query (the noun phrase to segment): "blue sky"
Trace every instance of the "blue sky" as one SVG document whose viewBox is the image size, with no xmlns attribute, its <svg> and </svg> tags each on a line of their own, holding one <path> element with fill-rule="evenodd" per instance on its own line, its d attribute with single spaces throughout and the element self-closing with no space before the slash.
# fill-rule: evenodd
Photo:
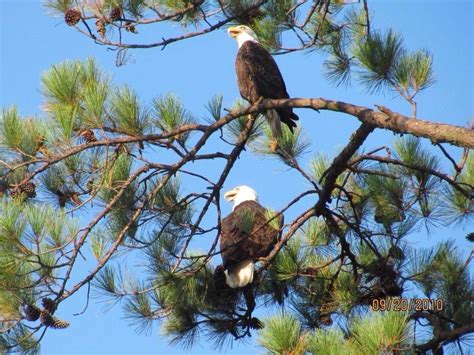
<svg viewBox="0 0 474 355">
<path fill-rule="evenodd" d="M 222 30 L 200 37 L 170 45 L 163 51 L 159 49 L 139 50 L 132 52 L 134 63 L 116 68 L 114 53 L 96 45 L 64 24 L 61 19 L 48 17 L 39 1 L 17 0 L 0 0 L 0 107 L 17 105 L 23 115 L 41 115 L 40 76 L 52 65 L 68 59 L 83 59 L 93 56 L 102 68 L 113 75 L 115 84 L 126 84 L 137 91 L 144 103 L 149 103 L 153 97 L 172 92 L 182 99 L 187 108 L 198 117 L 205 115 L 205 105 L 212 96 L 222 93 L 226 108 L 239 96 L 235 80 L 234 65 L 237 44 Z M 436 83 L 418 96 L 419 118 L 459 125 L 464 125 L 474 118 L 474 26 L 473 22 L 474 6 L 472 1 L 415 1 L 401 0 L 369 1 L 373 17 L 372 28 L 393 28 L 402 34 L 408 49 L 426 48 L 433 54 Z M 151 336 L 137 335 L 122 317 L 119 307 L 107 312 L 94 299 L 86 315 L 72 317 L 73 313 L 80 312 L 86 302 L 83 291 L 65 303 L 60 315 L 71 321 L 72 327 L 62 331 L 48 331 L 42 345 L 43 353 L 145 353 L 184 353 L 180 349 L 169 347 L 156 326 Z M 321 97 L 340 100 L 370 107 L 378 103 L 401 113 L 410 114 L 410 106 L 394 95 L 371 95 L 355 83 L 349 88 L 335 87 L 324 78 L 322 70 L 323 57 L 317 53 L 295 53 L 276 57 L 291 97 Z M 279 209 L 304 188 L 305 181 L 271 159 L 262 159 L 247 151 L 242 157 L 225 185 L 226 189 L 242 184 L 251 185 L 258 191 L 261 203 Z M 312 143 L 311 149 L 305 157 L 303 164 L 318 152 L 332 156 L 341 148 L 359 124 L 354 118 L 334 113 L 297 110 L 305 132 Z M 419 235 L 412 242 L 419 246 L 453 237 L 458 239 L 460 248 L 470 248 L 462 239 L 468 230 L 458 227 L 442 229 L 431 236 Z M 366 142 L 366 147 L 371 148 L 390 143 L 394 135 L 379 130 Z M 169 30 L 163 27 L 155 27 L 151 30 L 143 30 L 138 37 L 140 42 L 166 37 Z M 237 344 L 226 353 L 233 354 L 263 352 L 255 347 L 254 336 L 245 347 Z M 192 353 L 210 353 L 204 341 L 200 346 L 193 348 Z M 458 157 L 461 150 L 450 150 Z M 225 206 L 224 213 L 230 212 L 230 206 Z"/>
</svg>

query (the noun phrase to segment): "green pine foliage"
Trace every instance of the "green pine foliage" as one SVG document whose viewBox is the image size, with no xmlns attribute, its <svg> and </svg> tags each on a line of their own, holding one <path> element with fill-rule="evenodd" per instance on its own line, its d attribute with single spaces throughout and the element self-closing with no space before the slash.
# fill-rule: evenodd
<svg viewBox="0 0 474 355">
<path fill-rule="evenodd" d="M 296 318 L 292 315 L 280 314 L 281 315 L 276 315 L 266 320 L 265 328 L 261 332 L 259 341 L 262 346 L 269 350 L 270 353 L 275 354 L 297 354 L 299 355 L 304 354 L 304 350 L 306 346 L 306 334 L 302 331 L 301 326 Z"/>
<path fill-rule="evenodd" d="M 402 53 L 403 49 L 403 43 L 399 35 L 390 30 L 386 34 L 377 33 L 377 32 L 361 41 L 354 50 L 354 55 L 361 65 L 362 70 L 358 73 L 358 77 L 361 82 L 369 87 L 370 91 L 378 91 L 385 88 L 393 79 L 395 67 L 398 59 Z"/>
<path fill-rule="evenodd" d="M 26 161 L 31 160 L 35 155 L 40 147 L 44 142 L 46 134 L 46 128 L 43 122 L 38 119 L 30 117 L 22 119 L 16 107 L 12 107 L 8 109 L 3 109 L 0 119 L 0 124 L 2 128 L 0 132 L 0 147 L 8 150 L 12 157 Z"/>
<path fill-rule="evenodd" d="M 275 229 L 280 229 L 279 214 L 278 216 L 277 212 L 270 209 L 267 209 L 265 212 L 265 218 L 269 226 L 270 226 Z"/>
<path fill-rule="evenodd" d="M 119 283 L 122 278 L 121 274 L 121 270 L 118 268 L 114 269 L 111 265 L 106 265 L 101 271 L 98 275 L 94 281 L 94 284 L 97 289 L 98 290 L 103 293 L 108 297 L 114 297 L 118 294 L 117 279 Z"/>
<path fill-rule="evenodd" d="M 255 220 L 255 214 L 250 210 L 238 210 L 237 213 L 239 224 L 234 227 L 235 228 L 240 232 L 245 235 L 249 235 L 251 232 L 254 226 Z"/>
<path fill-rule="evenodd" d="M 216 95 L 210 99 L 206 107 L 208 111 L 212 118 L 207 121 L 209 122 L 213 122 L 217 121 L 222 117 L 223 101 L 223 96 L 221 95 Z"/>
<path fill-rule="evenodd" d="M 323 184 L 329 167 L 330 167 L 331 163 L 330 159 L 326 155 L 318 154 L 310 161 L 310 169 L 312 176 L 318 183 Z M 336 183 L 342 183 L 344 180 L 344 175 L 340 175 L 337 179 Z"/>
<path fill-rule="evenodd" d="M 219 254 L 217 239 L 206 251 L 195 251 L 193 243 L 206 237 L 216 238 L 220 227 L 215 218 L 221 207 L 212 196 L 218 191 L 217 178 L 199 164 L 208 154 L 214 167 L 244 138 L 255 153 L 274 157 L 304 178 L 312 190 L 284 212 L 286 219 L 305 202 L 308 212 L 315 206 L 328 179 L 334 157 L 318 154 L 308 163 L 302 158 L 312 148 L 300 125 L 292 134 L 284 124 L 282 137 L 273 137 L 263 115 L 257 117 L 248 138 L 241 136 L 251 117 L 242 115 L 212 132 L 207 125 L 218 124 L 226 111 L 233 115 L 249 106 L 240 99 L 228 111 L 223 96 L 212 97 L 205 108 L 208 116 L 203 122 L 174 94 L 159 95 L 150 103 L 142 102 L 132 87 L 117 85 L 91 60 L 59 63 L 44 73 L 41 79 L 44 117 L 23 117 L 17 107 L 3 108 L 0 123 L 0 315 L 0 329 L 9 328 L 8 332 L 0 332 L 0 352 L 39 352 L 35 329 L 42 330 L 42 325 L 26 319 L 23 305 L 40 305 L 42 295 L 50 296 L 59 304 L 85 286 L 92 285 L 92 293 L 111 305 L 121 303 L 123 315 L 140 332 L 149 332 L 155 322 L 170 342 L 187 348 L 204 339 L 219 349 L 256 333 L 263 348 L 273 354 L 363 354 L 394 353 L 423 343 L 423 336 L 410 334 L 416 313 L 370 311 L 371 302 L 407 297 L 412 283 L 423 297 L 444 298 L 444 309 L 436 313 L 442 330 L 456 329 L 472 323 L 472 278 L 468 264 L 450 241 L 425 250 L 412 246 L 406 238 L 423 225 L 430 230 L 457 221 L 470 222 L 473 210 L 474 162 L 472 151 L 452 173 L 446 173 L 442 155 L 437 155 L 419 138 L 396 139 L 392 145 L 366 154 L 362 148 L 344 165 L 321 215 L 306 220 L 272 260 L 258 261 L 251 290 L 220 289 L 215 279 Z M 102 20 L 105 31 L 96 41 L 120 39 L 123 44 L 138 28 L 162 22 L 205 30 L 218 20 L 225 24 L 246 24 L 254 29 L 263 45 L 274 52 L 317 51 L 326 55 L 325 74 L 335 85 L 349 84 L 353 77 L 370 92 L 393 91 L 409 102 L 416 117 L 416 95 L 434 83 L 433 58 L 427 50 L 407 51 L 401 36 L 394 30 L 369 29 L 368 15 L 360 2 L 359 6 L 338 1 L 326 2 L 272 1 L 227 0 L 223 1 L 115 0 L 91 1 L 49 0 L 44 4 L 63 19 L 67 11 L 80 11 L 80 27 L 86 22 L 95 34 L 94 20 Z M 245 234 L 252 233 L 256 216 L 246 213 L 235 228 Z M 265 216 L 274 229 L 281 228 L 273 210 Z M 187 148 L 208 134 L 213 138 L 201 147 Z M 281 234 L 284 238 L 297 220 L 288 219 Z M 275 312 L 263 322 L 254 316 L 262 311 Z M 111 11 L 120 11 L 120 18 L 112 19 Z M 425 321 L 416 326 L 432 331 Z M 211 156 L 217 140 L 219 154 Z M 84 268 L 84 259 L 95 264 Z M 82 285 L 83 271 L 90 272 Z M 197 130 L 185 128 L 198 123 Z M 120 48 L 118 58 L 127 52 Z"/>
<path fill-rule="evenodd" d="M 279 281 L 287 281 L 296 279 L 298 275 L 299 269 L 303 268 L 304 257 L 304 253 L 300 251 L 302 242 L 298 239 L 293 239 L 281 253 L 279 253 L 275 260 L 272 270 L 274 273 L 274 277 Z"/>
<path fill-rule="evenodd" d="M 229 337 L 236 336 L 240 333 L 239 319 L 235 318 L 237 307 L 242 305 L 234 293 L 230 291 L 221 296 L 216 293 L 212 277 L 213 269 L 199 263 L 193 265 L 198 271 L 191 274 L 178 272 L 162 272 L 159 282 L 163 285 L 157 292 L 158 313 L 167 315 L 161 330 L 169 336 L 171 342 L 187 348 L 193 345 L 203 334 L 218 347 L 228 343 Z"/>
<path fill-rule="evenodd" d="M 144 0 L 124 0 L 123 3 L 122 7 L 126 10 L 132 15 L 137 18 L 141 17 L 147 6 L 146 1 Z"/>
<path fill-rule="evenodd" d="M 350 83 L 351 75 L 351 60 L 348 54 L 346 49 L 341 45 L 341 41 L 336 39 L 333 43 L 331 47 L 331 56 L 324 62 L 325 74 L 326 78 L 338 86 L 348 84 Z"/>
<path fill-rule="evenodd" d="M 166 132 L 172 131 L 184 125 L 195 123 L 196 120 L 191 113 L 186 110 L 180 100 L 174 94 L 167 94 L 166 96 L 154 99 L 154 112 L 157 118 L 155 122 L 158 128 Z M 170 142 L 175 140 L 184 145 L 189 137 L 189 130 L 188 132 L 179 134 L 170 138 Z"/>
<path fill-rule="evenodd" d="M 419 91 L 428 87 L 434 83 L 434 75 L 432 69 L 432 57 L 430 53 L 425 50 L 419 50 L 412 54 L 408 54 L 401 57 L 395 68 L 394 77 L 397 83 L 407 92 L 412 92 L 414 96 Z"/>
<path fill-rule="evenodd" d="M 69 8 L 71 8 L 73 1 L 71 0 L 45 0 L 44 2 L 44 6 L 50 10 L 51 14 L 55 16 L 59 14 L 59 15 L 63 15 Z"/>
<path fill-rule="evenodd" d="M 32 339 L 30 331 L 24 324 L 9 330 L 8 334 L 4 333 L 0 334 L 0 351 L 7 353 L 7 352 L 16 351 L 20 352 L 24 354 L 33 355 L 40 354 L 40 346 L 38 342 L 33 338 Z"/>
<path fill-rule="evenodd" d="M 413 105 L 415 96 L 421 91 L 432 85 L 435 81 L 432 55 L 424 48 L 411 53 L 405 48 L 402 37 L 391 28 L 387 31 L 373 30 L 369 33 L 364 9 L 352 8 L 342 12 L 340 21 L 343 25 L 338 25 L 338 15 L 323 16 L 317 11 L 312 18 L 314 31 L 319 31 L 318 40 L 314 42 L 315 48 L 308 47 L 312 50 L 318 49 L 328 52 L 329 56 L 324 63 L 326 77 L 336 85 L 349 85 L 353 77 L 370 92 L 393 90 L 399 94 Z"/>
<path fill-rule="evenodd" d="M 355 320 L 351 328 L 351 344 L 357 353 L 388 353 L 392 352 L 396 349 L 401 348 L 404 342 L 409 340 L 408 337 L 407 321 L 408 317 L 406 313 L 393 311 L 393 312 L 376 313 L 368 317 Z"/>
<path fill-rule="evenodd" d="M 240 138 L 241 134 L 244 130 L 248 121 L 249 117 L 247 116 L 241 116 L 236 119 L 230 122 L 226 127 L 227 134 L 231 140 L 236 144 Z M 248 137 L 248 142 L 251 143 L 255 141 L 262 133 L 262 127 L 264 120 L 263 115 L 258 115 L 253 125 L 250 133 Z M 249 105 L 241 99 L 237 99 L 232 106 L 231 112 L 236 112 L 241 111 Z"/>
<path fill-rule="evenodd" d="M 45 98 L 44 110 L 48 113 L 52 122 L 60 132 L 64 141 L 68 141 L 74 134 L 84 128 L 95 128 L 103 125 L 106 119 L 105 108 L 109 87 L 109 79 L 103 75 L 93 60 L 91 59 L 84 62 L 77 61 L 73 62 L 68 61 L 54 66 L 42 76 L 42 91 Z"/>
<path fill-rule="evenodd" d="M 155 208 L 157 213 L 156 218 L 162 226 L 166 227 L 170 233 L 172 229 L 179 233 L 179 229 L 173 226 L 188 225 L 192 224 L 192 218 L 194 211 L 192 203 L 183 196 L 183 188 L 179 176 L 166 181 L 156 181 L 150 188 L 160 188 L 153 201 L 153 205 Z"/>
<path fill-rule="evenodd" d="M 148 119 L 147 112 L 141 108 L 136 95 L 129 87 L 123 87 L 117 89 L 111 101 L 113 116 L 113 122 L 119 130 L 125 133 L 133 135 L 142 135 L 146 130 L 148 123 Z"/>
<path fill-rule="evenodd" d="M 36 303 L 41 294 L 49 294 L 49 290 L 46 286 L 48 282 L 55 282 L 59 272 L 57 263 L 64 263 L 66 259 L 65 255 L 72 250 L 74 238 L 78 231 L 77 221 L 47 205 L 37 205 L 27 204 L 20 200 L 8 202 L 3 200 L 0 205 L 0 312 L 1 316 L 0 323 L 10 330 L 0 335 L 0 349 L 7 352 L 13 349 L 27 353 L 37 353 L 39 346 L 29 327 L 19 321 L 24 317 L 20 312 L 22 305 Z"/>
<path fill-rule="evenodd" d="M 448 211 L 451 221 L 456 222 L 466 222 L 472 219 L 472 215 L 474 208 L 472 199 L 474 188 L 474 155 L 471 150 L 468 154 L 463 171 L 459 174 L 458 179 L 460 185 L 467 189 L 464 190 L 471 193 L 467 195 L 452 187 L 450 187 L 447 194 L 448 200 Z"/>
<path fill-rule="evenodd" d="M 325 354 L 330 355 L 335 355 L 342 354 L 353 355 L 356 353 L 346 345 L 347 343 L 344 337 L 344 333 L 338 329 L 330 329 L 326 330 L 320 329 L 316 329 L 310 338 L 308 349 L 311 354 L 316 355 L 321 355 Z"/>
<path fill-rule="evenodd" d="M 263 136 L 254 146 L 255 151 L 260 154 L 266 156 L 274 157 L 280 160 L 285 164 L 291 167 L 297 166 L 297 161 L 307 153 L 310 143 L 309 139 L 305 136 L 299 127 L 296 128 L 293 133 L 282 123 L 282 136 L 274 137 L 267 122 L 263 127 Z"/>
<path fill-rule="evenodd" d="M 92 253 L 97 260 L 101 260 L 107 251 L 110 247 L 112 241 L 109 234 L 104 230 L 98 229 L 91 235 L 90 242 L 90 248 Z"/>
<path fill-rule="evenodd" d="M 442 217 L 442 213 L 436 202 L 440 199 L 439 192 L 440 182 L 439 178 L 419 170 L 401 167 L 400 172 L 409 179 L 410 182 L 414 184 L 414 193 L 417 194 L 411 198 L 417 199 L 420 215 L 424 217 L 426 221 L 437 223 L 438 218 Z M 439 170 L 439 158 L 428 152 L 421 144 L 420 140 L 412 137 L 404 139 L 396 140 L 394 146 L 398 158 L 409 166 L 419 166 L 428 171 L 435 171 Z"/>
<path fill-rule="evenodd" d="M 474 287 L 462 260 L 452 242 L 448 242 L 438 245 L 437 247 L 419 251 L 412 260 L 416 260 L 412 266 L 413 279 L 421 289 L 426 296 L 432 298 L 440 298 L 444 300 L 444 307 L 441 313 L 448 319 L 452 319 L 461 324 L 472 321 L 473 313 L 472 302 L 468 299 Z"/>
<path fill-rule="evenodd" d="M 403 312 L 384 312 L 355 317 L 348 322 L 346 333 L 336 328 L 326 330 L 318 329 L 311 331 L 304 331 L 300 322 L 293 316 L 284 314 L 272 317 L 266 320 L 266 327 L 261 331 L 259 340 L 260 344 L 273 354 L 303 354 L 307 353 L 314 354 L 362 354 L 391 353 L 402 347 L 408 340 L 407 314 Z"/>
</svg>

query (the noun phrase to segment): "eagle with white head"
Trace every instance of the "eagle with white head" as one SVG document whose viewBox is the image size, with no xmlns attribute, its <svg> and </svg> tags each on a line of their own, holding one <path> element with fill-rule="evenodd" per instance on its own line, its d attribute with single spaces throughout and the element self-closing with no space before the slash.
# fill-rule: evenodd
<svg viewBox="0 0 474 355">
<path fill-rule="evenodd" d="M 288 99 L 289 95 L 280 71 L 275 61 L 271 55 L 258 41 L 255 32 L 247 26 L 241 25 L 228 28 L 229 35 L 237 40 L 238 46 L 238 51 L 235 64 L 239 89 L 241 96 L 251 104 L 255 104 L 262 99 Z M 293 111 L 289 106 L 288 108 L 282 108 L 267 110 L 265 114 L 274 137 L 280 137 L 282 133 L 281 128 L 281 122 L 285 123 L 292 133 L 299 117 Z"/>
<path fill-rule="evenodd" d="M 254 264 L 258 258 L 267 256 L 273 248 L 277 241 L 283 224 L 283 215 L 276 216 L 276 214 L 266 209 L 259 204 L 257 194 L 252 188 L 243 185 L 234 188 L 224 194 L 224 198 L 228 201 L 234 203 L 232 212 L 225 218 L 221 222 L 220 245 L 226 284 L 232 288 L 242 288 L 253 282 Z"/>
</svg>

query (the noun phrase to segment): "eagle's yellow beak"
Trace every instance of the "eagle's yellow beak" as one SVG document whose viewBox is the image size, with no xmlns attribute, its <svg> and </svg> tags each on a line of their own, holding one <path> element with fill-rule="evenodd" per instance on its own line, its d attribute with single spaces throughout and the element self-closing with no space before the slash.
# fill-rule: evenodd
<svg viewBox="0 0 474 355">
<path fill-rule="evenodd" d="M 234 38 L 242 31 L 236 26 L 228 28 L 227 33 L 228 31 L 229 36 Z"/>
<path fill-rule="evenodd" d="M 234 200 L 236 195 L 237 195 L 238 191 L 235 189 L 225 192 L 224 197 L 224 199 L 230 202 Z"/>
</svg>

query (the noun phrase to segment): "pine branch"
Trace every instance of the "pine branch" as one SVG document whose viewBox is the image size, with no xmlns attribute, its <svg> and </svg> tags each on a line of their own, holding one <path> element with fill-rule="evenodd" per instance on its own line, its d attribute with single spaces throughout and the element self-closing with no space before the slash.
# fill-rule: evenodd
<svg viewBox="0 0 474 355">
<path fill-rule="evenodd" d="M 376 161 L 384 163 L 407 167 L 408 168 L 425 173 L 435 176 L 444 181 L 445 181 L 455 189 L 467 198 L 472 198 L 473 191 L 472 193 L 464 189 L 461 185 L 467 185 L 462 183 L 457 182 L 447 175 L 436 170 L 430 169 L 420 165 L 415 164 L 411 164 L 394 159 L 390 158 L 372 155 L 363 155 L 356 158 L 349 163 L 350 165 L 354 165 L 361 161 L 368 160 Z M 474 190 L 474 186 L 468 186 L 473 190 Z"/>
<path fill-rule="evenodd" d="M 411 118 L 392 111 L 382 106 L 377 106 L 382 112 L 378 112 L 363 106 L 359 106 L 348 103 L 321 98 L 307 99 L 294 98 L 288 99 L 272 100 L 268 99 L 257 105 L 253 106 L 249 109 L 249 113 L 260 112 L 267 109 L 288 107 L 297 108 L 310 108 L 316 110 L 327 110 L 344 113 L 357 118 L 363 123 L 369 124 L 378 128 L 387 129 L 395 133 L 408 134 L 429 139 L 434 142 L 440 143 L 446 142 L 459 147 L 474 148 L 474 130 L 453 125 L 432 122 L 425 120 Z"/>
<path fill-rule="evenodd" d="M 319 194 L 319 199 L 315 207 L 316 213 L 318 216 L 322 214 L 326 203 L 330 201 L 331 194 L 335 187 L 336 181 L 339 175 L 343 173 L 347 166 L 350 159 L 356 152 L 360 148 L 363 143 L 374 130 L 375 126 L 363 123 L 351 137 L 349 143 L 333 161 L 328 170 L 323 174 L 324 180 L 324 184 Z"/>
<path fill-rule="evenodd" d="M 246 14 L 259 8 L 269 1 L 267 0 L 260 0 L 240 13 L 225 18 L 201 30 L 196 31 L 173 37 L 167 38 L 162 38 L 161 41 L 145 44 L 128 44 L 120 41 L 116 42 L 109 40 L 105 37 L 103 38 L 99 38 L 93 34 L 90 30 L 84 30 L 75 25 L 75 29 L 87 37 L 94 40 L 95 43 L 108 46 L 125 49 L 143 49 L 160 47 L 163 51 L 169 44 L 195 37 L 207 34 L 221 28 L 229 23 Z M 146 21 L 142 21 L 141 24 L 147 24 L 170 20 L 179 15 L 172 14 L 171 18 L 164 17 Z M 182 13 L 186 13 L 189 10 L 185 9 Z M 137 24 L 140 24 L 138 20 L 133 22 Z"/>
<path fill-rule="evenodd" d="M 415 319 L 424 318 L 428 320 L 433 328 L 433 338 L 429 341 L 425 343 L 420 345 L 416 345 L 416 349 L 421 352 L 425 352 L 429 350 L 434 350 L 438 348 L 441 344 L 446 345 L 452 342 L 457 340 L 463 336 L 470 333 L 474 333 L 474 323 L 469 324 L 458 327 L 451 330 L 443 330 L 438 317 L 434 314 L 429 313 L 425 312 L 416 312 L 410 316 L 411 319 Z"/>
</svg>

